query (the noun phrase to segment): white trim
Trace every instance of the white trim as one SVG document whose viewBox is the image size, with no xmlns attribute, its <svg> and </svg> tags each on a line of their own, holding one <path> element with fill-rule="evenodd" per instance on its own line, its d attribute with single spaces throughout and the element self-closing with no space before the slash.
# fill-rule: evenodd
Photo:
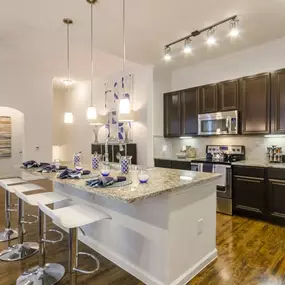
<svg viewBox="0 0 285 285">
<path fill-rule="evenodd" d="M 216 248 L 215 250 L 206 255 L 204 258 L 197 263 L 191 268 L 182 275 L 175 280 L 175 281 L 170 284 L 172 285 L 184 285 L 186 284 L 192 279 L 200 272 L 218 257 L 217 250 Z"/>
</svg>

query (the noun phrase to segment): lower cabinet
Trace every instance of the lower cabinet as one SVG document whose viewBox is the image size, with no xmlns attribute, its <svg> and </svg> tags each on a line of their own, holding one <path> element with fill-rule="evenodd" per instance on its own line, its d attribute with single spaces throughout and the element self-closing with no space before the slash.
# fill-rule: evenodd
<svg viewBox="0 0 285 285">
<path fill-rule="evenodd" d="M 251 167 L 233 166 L 233 196 L 234 214 L 258 218 L 281 225 L 285 225 L 285 168 L 259 168 Z"/>
<path fill-rule="evenodd" d="M 269 219 L 274 222 L 285 225 L 285 169 L 277 169 L 269 168 L 268 171 L 268 211 Z"/>
<path fill-rule="evenodd" d="M 155 164 L 155 167 L 167 168 L 171 168 L 171 160 L 157 159 L 154 160 Z"/>
<path fill-rule="evenodd" d="M 170 160 L 158 159 L 154 159 L 155 165 L 155 167 L 168 168 L 184 170 L 191 170 L 191 163 L 188 161 L 182 161 Z"/>
<path fill-rule="evenodd" d="M 254 177 L 243 176 L 235 175 L 233 180 L 234 194 L 234 211 L 237 213 L 243 213 L 248 214 L 252 216 L 258 216 L 263 217 L 265 214 L 265 187 L 266 189 L 264 178 Z"/>
</svg>

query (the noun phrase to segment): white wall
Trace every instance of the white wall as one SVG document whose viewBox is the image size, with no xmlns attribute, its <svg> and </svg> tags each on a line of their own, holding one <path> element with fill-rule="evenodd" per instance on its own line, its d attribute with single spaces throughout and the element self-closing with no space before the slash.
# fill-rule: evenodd
<svg viewBox="0 0 285 285">
<path fill-rule="evenodd" d="M 25 118 L 25 125 L 24 129 L 25 135 L 25 147 L 23 151 L 23 159 L 36 159 L 50 161 L 52 152 L 51 127 L 52 91 L 52 73 L 40 68 L 35 68 L 31 63 L 27 62 L 22 64 L 18 61 L 18 65 L 10 61 L 10 64 L 0 65 L 0 106 L 16 109 L 23 113 Z M 36 149 L 38 145 L 39 150 Z"/>
<path fill-rule="evenodd" d="M 11 117 L 11 126 L 12 130 L 11 143 L 12 148 L 11 151 L 11 157 L 0 158 L 0 170 L 6 171 L 7 168 L 11 169 L 13 166 L 20 165 L 22 161 L 22 154 L 19 153 L 24 150 L 24 114 L 17 110 L 6 107 L 0 107 L 0 116 L 7 116 Z"/>
<path fill-rule="evenodd" d="M 53 145 L 60 145 L 60 153 L 58 159 L 70 161 L 74 152 L 83 151 L 83 163 L 90 163 L 91 149 L 91 144 L 94 140 L 93 127 L 88 125 L 86 118 L 86 111 L 90 104 L 90 81 L 82 81 L 75 83 L 69 95 L 64 89 L 55 88 L 54 95 L 54 106 L 53 111 L 54 115 L 53 132 Z M 153 68 L 150 66 L 144 66 L 132 63 L 128 63 L 126 72 L 134 74 L 134 90 L 132 99 L 134 111 L 136 111 L 136 121 L 133 125 L 133 139 L 137 146 L 138 164 L 147 165 L 153 165 L 152 118 L 153 82 Z M 109 75 L 105 75 L 101 77 L 97 77 L 94 81 L 93 104 L 96 106 L 98 114 L 105 115 L 105 98 L 104 94 L 105 90 L 104 86 L 105 82 L 120 78 L 121 74 L 121 59 L 119 57 L 110 68 L 110 72 L 114 72 L 114 65 L 117 69 L 117 73 L 113 73 Z M 66 110 L 72 112 L 74 116 L 74 124 L 70 125 L 62 124 L 63 114 Z M 107 135 L 107 131 L 103 126 L 99 133 L 99 142 L 105 142 Z M 62 121 L 57 123 L 58 119 Z"/>
<path fill-rule="evenodd" d="M 285 38 L 279 40 L 255 47 L 237 52 L 227 56 L 206 61 L 196 65 L 193 65 L 173 71 L 172 76 L 172 90 L 177 90 L 200 85 L 222 81 L 224 80 L 237 78 L 258 73 L 271 71 L 285 67 Z"/>
</svg>

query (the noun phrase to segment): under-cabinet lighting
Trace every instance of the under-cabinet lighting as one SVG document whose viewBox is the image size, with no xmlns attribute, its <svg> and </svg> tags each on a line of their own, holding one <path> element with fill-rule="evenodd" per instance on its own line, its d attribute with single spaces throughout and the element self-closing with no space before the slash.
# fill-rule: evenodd
<svg viewBox="0 0 285 285">
<path fill-rule="evenodd" d="M 266 135 L 263 137 L 268 138 L 284 138 L 285 136 L 285 135 L 271 134 L 273 135 Z"/>
<path fill-rule="evenodd" d="M 190 136 L 188 137 L 181 136 L 181 137 L 178 138 L 181 139 L 189 139 L 194 138 Z"/>
</svg>

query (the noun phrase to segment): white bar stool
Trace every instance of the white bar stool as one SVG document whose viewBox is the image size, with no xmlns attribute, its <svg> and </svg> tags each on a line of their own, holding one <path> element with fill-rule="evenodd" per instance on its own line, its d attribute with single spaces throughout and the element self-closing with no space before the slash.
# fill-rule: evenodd
<svg viewBox="0 0 285 285">
<path fill-rule="evenodd" d="M 18 233 L 16 229 L 11 228 L 11 212 L 14 212 L 18 210 L 12 208 L 11 201 L 11 193 L 7 188 L 12 185 L 26 183 L 26 181 L 19 178 L 10 178 L 8 179 L 4 179 L 0 180 L 0 187 L 4 188 L 5 190 L 5 229 L 0 232 L 0 242 L 4 242 L 12 240 L 17 238 L 18 237 Z"/>
<path fill-rule="evenodd" d="M 64 235 L 59 231 L 55 229 L 50 229 L 46 231 L 46 225 L 45 216 L 39 207 L 38 209 L 38 215 L 39 219 L 38 228 L 39 250 L 39 266 L 34 267 L 23 273 L 17 280 L 17 285 L 25 285 L 29 284 L 34 285 L 51 285 L 55 284 L 61 280 L 65 273 L 65 269 L 62 265 L 54 263 L 45 264 L 45 243 L 56 243 L 62 241 Z M 67 201 L 69 198 L 54 192 L 48 192 L 30 195 L 26 195 L 16 190 L 15 193 L 19 198 L 30 205 L 34 206 L 38 206 L 39 202 L 45 205 L 55 204 L 55 203 Z M 46 232 L 55 232 L 59 234 L 60 238 L 57 240 L 46 240 Z M 44 229 L 42 228 L 44 223 Z"/>
<path fill-rule="evenodd" d="M 63 208 L 52 210 L 40 202 L 39 201 L 39 206 L 42 211 L 51 218 L 52 218 L 55 223 L 62 227 L 69 229 L 69 269 L 69 285 L 77 285 L 77 273 L 88 274 L 92 274 L 99 270 L 100 266 L 100 262 L 95 256 L 88 253 L 82 252 L 78 252 L 78 229 L 79 227 L 84 235 L 85 234 L 81 227 L 87 225 L 106 219 L 110 219 L 112 218 L 105 213 L 87 205 L 80 205 L 78 204 Z M 78 268 L 78 255 L 85 255 L 91 257 L 96 263 L 97 267 L 93 271 L 88 271 L 82 270 Z"/>
<path fill-rule="evenodd" d="M 23 201 L 18 197 L 18 244 L 12 246 L 5 250 L 0 253 L 0 260 L 5 261 L 9 261 L 9 262 L 21 260 L 31 256 L 38 252 L 39 248 L 38 243 L 34 242 L 24 242 L 24 224 L 32 224 L 38 222 L 38 216 L 29 214 L 26 216 L 36 218 L 32 221 L 25 221 L 23 215 Z M 42 187 L 34 184 L 19 184 L 21 185 L 8 186 L 7 189 L 10 193 L 15 193 L 15 191 L 22 192 L 41 191 L 45 190 Z"/>
</svg>

